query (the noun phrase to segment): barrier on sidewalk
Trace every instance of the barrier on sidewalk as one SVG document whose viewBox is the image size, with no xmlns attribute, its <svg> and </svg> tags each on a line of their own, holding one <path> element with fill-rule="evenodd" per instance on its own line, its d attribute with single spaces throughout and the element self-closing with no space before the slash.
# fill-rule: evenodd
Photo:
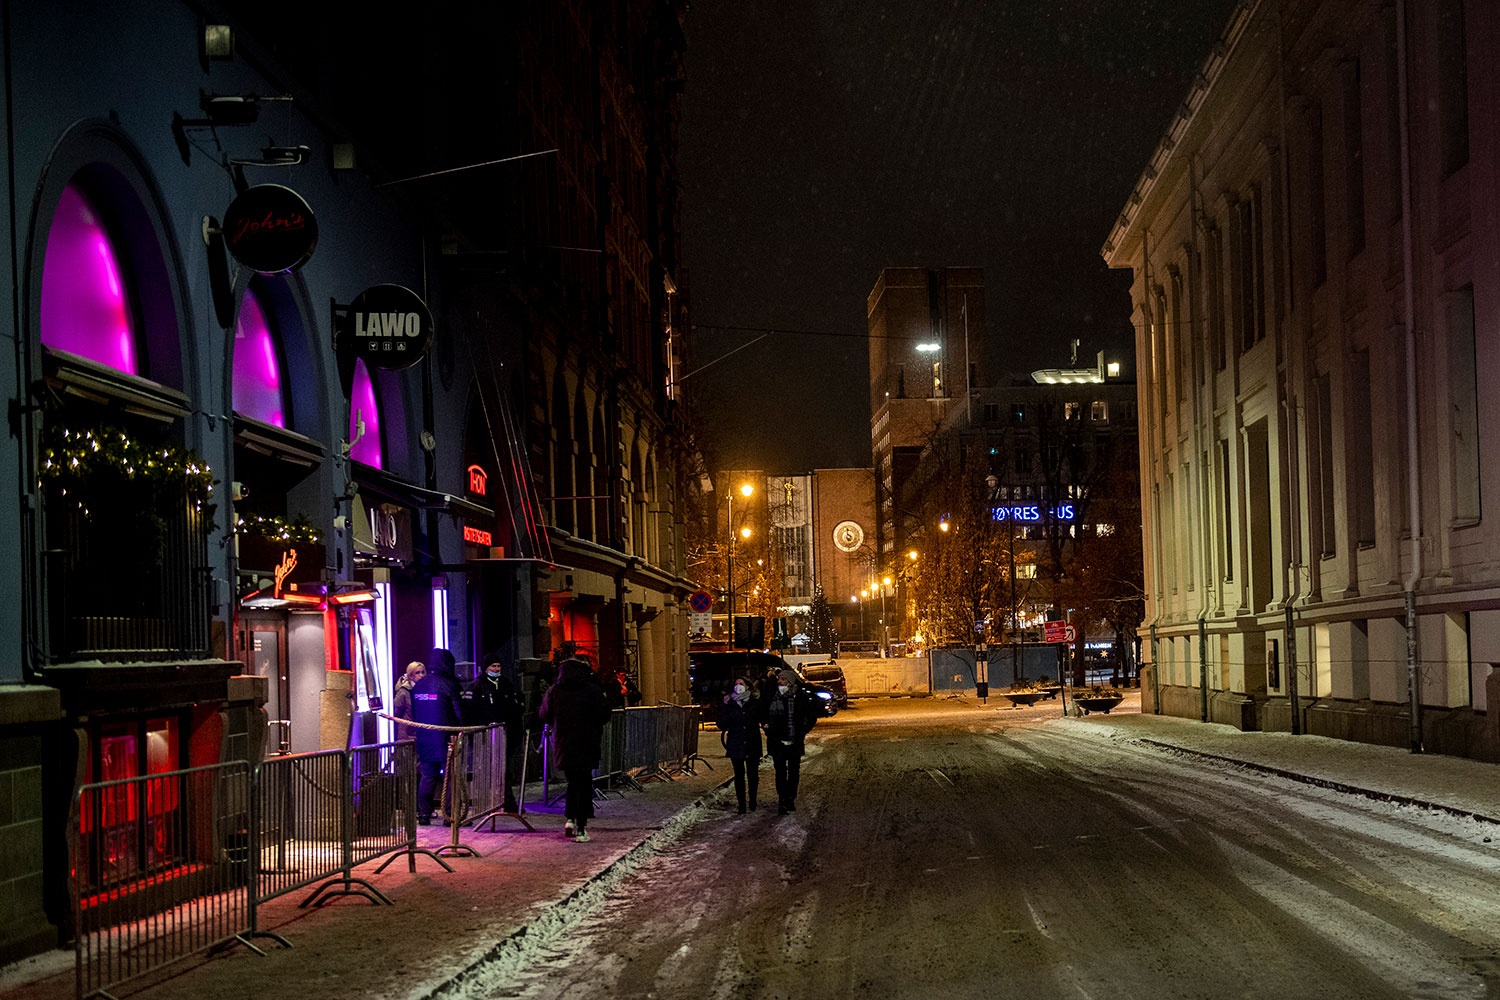
<svg viewBox="0 0 1500 1000">
<path fill-rule="evenodd" d="M 251 939 L 264 936 L 289 946 L 285 938 L 259 930 L 256 908 L 271 900 L 315 885 L 303 908 L 339 895 L 360 895 L 378 904 L 392 902 L 369 882 L 354 875 L 353 868 L 386 856 L 380 870 L 405 854 L 413 871 L 417 854 L 426 854 L 452 871 L 440 856 L 416 845 L 418 761 L 413 740 L 394 743 L 271 757 L 257 766 L 234 762 L 85 785 L 79 790 L 70 837 L 78 996 L 89 997 L 207 949 L 237 940 L 264 955 Z M 697 755 L 698 709 L 672 705 L 614 710 L 605 727 L 598 778 L 634 781 L 632 773 L 668 778 L 687 769 Z M 501 815 L 506 795 L 506 739 L 503 725 L 461 732 L 451 741 L 448 774 L 456 800 L 452 821 L 456 845 L 458 824 Z"/>
<path fill-rule="evenodd" d="M 81 998 L 104 994 L 109 988 L 235 939 L 259 951 L 249 940 L 253 932 L 251 873 L 253 787 L 249 763 L 231 762 L 85 785 L 77 793 L 70 839 L 77 995 Z"/>
<path fill-rule="evenodd" d="M 346 760 L 344 751 L 322 751 L 269 758 L 256 770 L 255 905 L 333 877 L 344 869 L 344 776 Z"/>
</svg>

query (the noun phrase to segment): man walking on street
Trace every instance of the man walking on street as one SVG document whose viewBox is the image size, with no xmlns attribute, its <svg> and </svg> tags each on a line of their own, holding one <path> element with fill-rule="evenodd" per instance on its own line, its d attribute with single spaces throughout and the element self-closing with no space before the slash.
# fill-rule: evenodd
<svg viewBox="0 0 1500 1000">
<path fill-rule="evenodd" d="M 800 773 L 800 760 L 803 754 L 805 736 L 817 720 L 813 708 L 803 691 L 797 673 L 784 668 L 777 676 L 777 685 L 769 700 L 765 724 L 768 748 L 772 757 L 781 816 L 794 811 Z"/>
<path fill-rule="evenodd" d="M 547 690 L 540 708 L 540 719 L 551 726 L 553 747 L 560 761 L 566 780 L 564 833 L 578 843 L 587 843 L 590 839 L 586 832 L 587 821 L 593 817 L 593 770 L 599 763 L 602 734 L 611 712 L 605 693 L 588 664 L 578 658 L 569 658 L 560 664 L 556 683 Z"/>
</svg>

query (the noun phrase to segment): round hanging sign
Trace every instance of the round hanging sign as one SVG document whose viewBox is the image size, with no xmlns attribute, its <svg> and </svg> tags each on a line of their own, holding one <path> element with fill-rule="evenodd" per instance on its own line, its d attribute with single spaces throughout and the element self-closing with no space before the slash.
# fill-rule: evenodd
<svg viewBox="0 0 1500 1000">
<path fill-rule="evenodd" d="M 222 228 L 226 246 L 237 262 L 255 271 L 268 274 L 297 270 L 310 259 L 316 247 L 318 236 L 317 222 L 307 202 L 292 189 L 277 184 L 263 184 L 250 187 L 236 196 L 226 211 Z"/>
<path fill-rule="evenodd" d="M 356 297 L 348 308 L 347 339 L 356 357 L 364 359 L 367 365 L 389 370 L 403 369 L 417 363 L 426 353 L 434 335 L 434 322 L 426 304 L 414 291 L 396 284 L 383 284 L 369 288 Z"/>
</svg>

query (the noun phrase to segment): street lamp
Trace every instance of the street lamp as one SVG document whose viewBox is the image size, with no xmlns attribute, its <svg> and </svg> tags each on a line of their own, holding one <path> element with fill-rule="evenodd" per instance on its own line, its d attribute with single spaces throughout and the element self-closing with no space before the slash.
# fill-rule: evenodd
<svg viewBox="0 0 1500 1000">
<path fill-rule="evenodd" d="M 888 640 L 886 606 L 886 591 L 890 586 L 893 579 L 889 576 L 884 576 L 880 590 L 881 602 L 881 628 L 882 632 L 881 647 L 881 658 L 888 658 Z"/>
<path fill-rule="evenodd" d="M 735 644 L 734 629 L 734 610 L 733 555 L 735 543 L 732 515 L 732 506 L 734 491 L 729 491 L 728 496 L 728 509 L 726 521 L 728 530 L 726 583 L 727 599 L 726 613 L 729 648 L 733 649 Z M 740 486 L 739 491 L 743 497 L 748 498 L 754 493 L 754 487 L 748 483 Z M 752 530 L 746 526 L 741 532 L 742 536 L 748 539 Z"/>
<path fill-rule="evenodd" d="M 1017 644 L 1018 630 L 1018 610 L 1016 596 L 1015 545 L 1015 521 L 1009 510 L 1005 519 L 1009 530 L 1008 557 L 1009 561 L 1010 607 L 1010 642 L 1012 650 L 1012 679 L 1019 679 L 1019 653 Z M 988 475 L 985 481 L 988 488 L 988 499 L 992 511 L 999 505 L 999 479 L 993 475 Z"/>
</svg>

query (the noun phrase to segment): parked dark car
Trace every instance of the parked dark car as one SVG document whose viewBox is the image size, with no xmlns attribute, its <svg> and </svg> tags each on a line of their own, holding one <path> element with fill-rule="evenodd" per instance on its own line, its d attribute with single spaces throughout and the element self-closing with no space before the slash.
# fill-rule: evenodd
<svg viewBox="0 0 1500 1000">
<path fill-rule="evenodd" d="M 848 708 L 847 682 L 842 670 L 837 664 L 805 664 L 802 668 L 801 672 L 806 681 L 825 687 L 834 694 L 836 705 L 840 708 Z"/>
<path fill-rule="evenodd" d="M 833 716 L 838 710 L 838 695 L 827 686 L 810 680 L 800 671 L 775 654 L 754 651 L 690 652 L 690 691 L 694 701 L 702 708 L 702 721 L 713 721 L 736 676 L 742 676 L 758 684 L 771 670 L 793 669 L 822 709 L 823 716 Z"/>
</svg>

